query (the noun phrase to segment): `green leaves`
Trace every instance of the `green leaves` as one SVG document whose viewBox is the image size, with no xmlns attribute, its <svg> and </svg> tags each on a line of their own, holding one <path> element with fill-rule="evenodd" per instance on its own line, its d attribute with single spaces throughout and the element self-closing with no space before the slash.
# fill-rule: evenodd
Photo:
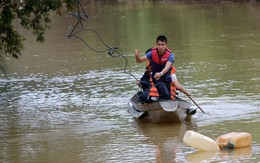
<svg viewBox="0 0 260 163">
<path fill-rule="evenodd" d="M 6 5 L 6 7 L 4 7 L 1 14 L 0 23 L 0 51 L 2 52 L 0 55 L 7 54 L 8 54 L 16 58 L 20 55 L 23 48 L 22 41 L 24 40 L 20 34 L 15 30 L 13 25 L 12 24 L 13 19 L 14 21 L 15 15 L 15 14 L 12 9 L 13 9 L 14 6 L 10 5 Z M 2 58 L 1 56 L 0 60 Z"/>
<path fill-rule="evenodd" d="M 3 67 L 2 63 L 3 63 L 3 55 L 9 55 L 17 59 L 22 53 L 23 48 L 24 50 L 23 41 L 26 39 L 22 35 L 18 33 L 14 26 L 12 24 L 14 20 L 18 19 L 22 27 L 27 29 L 32 30 L 32 32 L 36 37 L 37 42 L 44 42 L 44 36 L 46 30 L 51 28 L 50 24 L 51 20 L 49 17 L 49 13 L 52 11 L 56 11 L 59 15 L 63 3 L 65 3 L 68 9 L 71 10 L 75 7 L 76 0 L 17 0 L 0 0 L 0 52 L 1 50 L 0 57 L 0 67 Z"/>
<path fill-rule="evenodd" d="M 36 40 L 39 42 L 44 42 L 44 38 L 45 30 L 50 28 L 51 19 L 49 17 L 49 12 L 52 11 L 57 11 L 59 14 L 59 10 L 62 6 L 62 2 L 59 0 L 52 1 L 50 0 L 45 0 L 39 1 L 33 0 L 29 0 L 22 9 L 18 9 L 17 12 L 17 17 L 21 20 L 21 24 L 24 28 L 31 29 L 32 29 L 33 34 L 36 35 Z"/>
</svg>

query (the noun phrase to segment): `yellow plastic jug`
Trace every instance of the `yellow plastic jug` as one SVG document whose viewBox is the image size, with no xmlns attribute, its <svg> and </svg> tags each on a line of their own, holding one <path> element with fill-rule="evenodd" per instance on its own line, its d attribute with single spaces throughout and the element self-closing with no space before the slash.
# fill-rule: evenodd
<svg viewBox="0 0 260 163">
<path fill-rule="evenodd" d="M 250 134 L 246 132 L 233 132 L 219 136 L 216 140 L 217 144 L 218 144 L 219 148 L 224 149 L 231 149 L 247 147 L 251 145 L 252 143 L 252 138 Z"/>
</svg>

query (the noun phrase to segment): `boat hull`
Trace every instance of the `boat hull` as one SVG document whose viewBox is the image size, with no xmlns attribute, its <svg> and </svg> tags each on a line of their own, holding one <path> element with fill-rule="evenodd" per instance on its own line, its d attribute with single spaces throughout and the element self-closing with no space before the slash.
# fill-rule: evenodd
<svg viewBox="0 0 260 163">
<path fill-rule="evenodd" d="M 191 104 L 188 102 L 179 98 L 175 100 L 168 99 L 168 100 L 152 102 L 153 103 L 142 103 L 139 101 L 138 94 L 137 94 L 132 97 L 128 103 L 128 110 L 132 117 L 138 120 L 144 120 L 153 123 L 181 123 L 187 121 L 192 121 L 192 114 L 195 114 L 196 110 L 195 109 L 191 110 Z"/>
</svg>

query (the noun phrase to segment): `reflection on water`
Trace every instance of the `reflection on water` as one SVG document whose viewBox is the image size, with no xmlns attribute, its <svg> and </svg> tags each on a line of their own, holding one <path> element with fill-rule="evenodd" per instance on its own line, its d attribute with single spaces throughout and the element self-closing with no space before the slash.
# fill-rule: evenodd
<svg viewBox="0 0 260 163">
<path fill-rule="evenodd" d="M 253 156 L 252 149 L 252 147 L 248 147 L 246 148 L 237 149 L 233 150 L 229 150 L 213 151 L 208 152 L 202 151 L 197 151 L 193 153 L 191 153 L 186 156 L 186 160 L 189 162 L 193 163 L 200 162 L 216 162 L 221 161 L 221 162 L 225 161 L 229 161 L 232 160 L 232 162 L 245 162 L 250 158 Z"/>
<path fill-rule="evenodd" d="M 88 12 L 91 18 L 86 27 L 95 28 L 103 37 L 108 42 L 123 49 L 128 60 L 128 70 L 138 78 L 142 75 L 145 64 L 136 64 L 133 55 L 133 48 L 140 48 L 141 52 L 154 45 L 156 36 L 162 33 L 166 34 L 169 40 L 169 47 L 174 51 L 176 58 L 175 66 L 179 80 L 192 94 L 194 99 L 208 114 L 204 114 L 198 110 L 194 118 L 195 124 L 157 124 L 140 123 L 133 120 L 127 110 L 127 102 L 137 91 L 136 81 L 129 75 L 122 72 L 125 63 L 123 58 L 114 58 L 102 53 L 96 53 L 85 47 L 83 43 L 76 39 L 66 40 L 65 35 L 69 24 L 73 24 L 74 19 L 67 15 L 60 18 L 53 16 L 53 30 L 47 33 L 45 45 L 36 44 L 33 37 L 26 31 L 21 31 L 27 36 L 26 49 L 23 56 L 18 60 L 9 60 L 9 79 L 0 78 L 0 141 L 1 147 L 0 160 L 4 162 L 140 162 L 178 162 L 197 161 L 214 162 L 231 160 L 235 161 L 256 162 L 260 160 L 260 130 L 258 126 L 259 120 L 260 95 L 259 72 L 260 68 L 259 51 L 260 32 L 259 5 L 249 6 L 242 4 L 163 4 L 157 4 L 146 2 L 137 5 L 133 4 L 129 5 L 119 4 L 107 5 L 96 3 L 84 7 Z M 253 138 L 253 148 L 230 151 L 222 151 L 215 153 L 205 153 L 187 146 L 182 141 L 183 134 L 189 129 L 195 130 L 212 138 L 234 131 L 242 131 L 251 133 Z M 97 48 L 101 48 L 92 37 L 93 42 Z M 188 100 L 184 95 L 180 94 L 182 98 Z"/>
<path fill-rule="evenodd" d="M 155 145 L 155 154 L 156 162 L 177 162 L 181 161 L 184 157 L 183 151 L 182 150 L 183 146 L 182 139 L 186 131 L 191 129 L 196 130 L 196 125 L 195 123 L 175 124 L 153 124 L 138 122 L 136 126 L 138 130 L 139 131 L 144 135 L 147 137 L 148 141 Z"/>
</svg>

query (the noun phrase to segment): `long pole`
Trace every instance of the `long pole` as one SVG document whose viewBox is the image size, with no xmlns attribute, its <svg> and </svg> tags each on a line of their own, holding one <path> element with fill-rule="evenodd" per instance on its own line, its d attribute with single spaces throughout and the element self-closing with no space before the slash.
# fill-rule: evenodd
<svg viewBox="0 0 260 163">
<path fill-rule="evenodd" d="M 205 113 L 201 107 L 188 95 L 187 95 L 196 106 L 204 113 Z"/>
</svg>

